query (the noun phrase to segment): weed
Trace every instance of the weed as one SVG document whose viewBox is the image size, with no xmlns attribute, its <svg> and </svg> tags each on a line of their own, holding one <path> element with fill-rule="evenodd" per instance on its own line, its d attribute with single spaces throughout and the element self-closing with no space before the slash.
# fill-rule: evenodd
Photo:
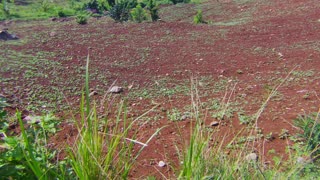
<svg viewBox="0 0 320 180">
<path fill-rule="evenodd" d="M 155 1 L 153 0 L 149 0 L 147 6 L 147 8 L 150 12 L 151 18 L 153 22 L 158 20 L 159 19 L 158 10 L 159 10 L 158 6 L 157 6 Z"/>
<path fill-rule="evenodd" d="M 134 0 L 122 0 L 124 1 L 120 1 L 114 6 L 110 9 L 110 17 L 114 19 L 117 22 L 123 22 L 128 20 L 130 15 L 130 10 L 135 7 L 137 6 L 137 2 Z"/>
<path fill-rule="evenodd" d="M 87 60 L 85 87 L 85 94 L 82 95 L 80 109 L 80 122 L 77 124 L 79 135 L 76 140 L 73 147 L 69 147 L 69 155 L 71 159 L 71 164 L 76 174 L 79 179 L 127 179 L 129 172 L 135 161 L 143 149 L 147 146 L 150 141 L 161 129 L 159 129 L 144 143 L 135 140 L 137 131 L 133 133 L 129 139 L 129 130 L 131 130 L 134 124 L 139 118 L 137 118 L 131 122 L 128 122 L 126 116 L 127 110 L 124 99 L 119 103 L 118 114 L 114 122 L 107 119 L 98 119 L 97 109 L 94 102 L 93 108 L 91 108 L 89 96 L 89 54 Z M 136 153 L 133 152 L 135 145 L 141 146 Z M 103 129 L 100 125 L 102 121 L 104 125 Z"/>
<path fill-rule="evenodd" d="M 130 11 L 130 14 L 133 21 L 140 23 L 145 20 L 147 20 L 146 12 L 141 6 L 141 4 L 138 4 L 137 6 Z"/>
<path fill-rule="evenodd" d="M 244 114 L 245 113 L 240 112 L 236 113 L 238 114 L 238 118 L 240 122 L 240 124 L 252 124 L 254 122 L 255 118 L 255 116 L 253 115 L 249 116 Z"/>
<path fill-rule="evenodd" d="M 203 19 L 202 12 L 202 10 L 198 10 L 196 15 L 194 17 L 193 21 L 195 24 L 206 23 Z"/>
<path fill-rule="evenodd" d="M 285 129 L 282 129 L 279 135 L 280 140 L 281 139 L 285 139 L 289 137 L 289 130 Z"/>
<path fill-rule="evenodd" d="M 17 112 L 16 116 L 19 122 L 21 133 L 21 137 L 15 136 L 10 137 L 6 135 L 6 132 L 1 132 L 2 136 L 4 137 L 1 143 L 2 150 L 0 154 L 0 170 L 1 172 L 0 179 L 4 179 L 8 178 L 19 179 L 23 178 L 32 179 L 43 179 L 62 178 L 71 177 L 72 171 L 66 165 L 68 160 L 56 162 L 54 161 L 56 152 L 51 150 L 47 148 L 48 144 L 47 142 L 50 135 L 51 134 L 56 132 L 57 121 L 52 115 L 38 117 L 37 119 L 29 122 L 29 128 L 25 129 L 24 124 L 21 118 L 21 113 Z"/>
<path fill-rule="evenodd" d="M 299 134 L 299 137 L 303 138 L 305 142 L 307 150 L 313 152 L 312 155 L 312 156 L 317 157 L 320 155 L 320 148 L 319 144 L 320 140 L 320 124 L 317 122 L 319 118 L 319 114 L 312 114 L 304 117 L 302 116 L 298 118 L 294 121 L 296 126 L 300 128 L 303 132 L 302 134 Z"/>
<path fill-rule="evenodd" d="M 76 21 L 77 23 L 82 25 L 87 24 L 88 18 L 89 17 L 85 14 L 79 14 L 78 16 L 77 14 Z"/>
</svg>

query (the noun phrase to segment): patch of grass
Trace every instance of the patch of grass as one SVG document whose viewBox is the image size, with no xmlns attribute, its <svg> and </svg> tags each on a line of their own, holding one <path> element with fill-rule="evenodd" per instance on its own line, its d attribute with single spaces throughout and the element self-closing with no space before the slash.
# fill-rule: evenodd
<svg viewBox="0 0 320 180">
<path fill-rule="evenodd" d="M 129 131 L 133 128 L 134 123 L 139 119 L 139 117 L 129 123 L 126 116 L 127 110 L 126 109 L 125 101 L 120 101 L 118 109 L 118 113 L 114 122 L 106 118 L 102 119 L 98 118 L 97 108 L 94 102 L 92 109 L 89 97 L 89 57 L 88 55 L 86 70 L 85 94 L 83 94 L 81 99 L 80 114 L 81 119 L 77 125 L 79 135 L 74 144 L 69 150 L 69 155 L 71 159 L 71 164 L 76 174 L 79 179 L 127 179 L 130 170 L 143 149 L 146 147 L 151 140 L 162 128 L 158 129 L 145 143 L 139 142 L 136 138 L 137 129 L 134 133 L 129 135 Z M 140 146 L 136 152 L 133 151 L 136 146 Z M 101 122 L 104 125 L 101 129 Z"/>
<path fill-rule="evenodd" d="M 308 159 L 311 154 L 316 155 L 312 157 L 318 157 L 318 155 L 314 154 L 319 148 L 319 141 L 317 128 L 314 119 L 318 120 L 318 116 L 312 118 L 312 120 L 299 120 L 299 126 L 304 128 L 307 132 L 302 136 L 309 140 L 304 141 L 312 143 L 306 146 L 297 144 L 293 147 L 294 151 L 288 148 L 289 159 L 286 161 L 276 156 L 273 157 L 274 165 L 267 167 L 259 160 L 259 154 L 254 153 L 250 153 L 250 149 L 248 145 L 251 142 L 257 141 L 262 139 L 255 136 L 248 135 L 244 136 L 235 135 L 229 146 L 224 147 L 225 139 L 225 135 L 219 143 L 210 142 L 214 140 L 214 132 L 205 130 L 205 126 L 203 122 L 203 117 L 199 111 L 199 104 L 201 104 L 195 87 L 192 95 L 191 96 L 195 117 L 195 119 L 191 122 L 196 124 L 193 127 L 191 124 L 191 133 L 189 142 L 182 154 L 182 165 L 179 174 L 178 179 L 263 179 L 316 179 L 320 174 L 319 163 Z M 287 135 L 287 131 L 283 131 L 282 135 Z M 274 154 L 275 150 L 270 150 L 269 153 Z M 306 147 L 308 149 L 300 148 L 302 147 Z"/>
</svg>

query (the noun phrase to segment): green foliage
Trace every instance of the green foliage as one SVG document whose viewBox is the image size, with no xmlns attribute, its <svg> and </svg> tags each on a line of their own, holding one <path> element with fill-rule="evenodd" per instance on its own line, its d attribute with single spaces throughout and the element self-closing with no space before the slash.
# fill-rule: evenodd
<svg viewBox="0 0 320 180">
<path fill-rule="evenodd" d="M 149 0 L 147 4 L 147 9 L 149 10 L 151 17 L 151 18 L 153 22 L 158 20 L 159 19 L 158 10 L 159 9 L 154 0 Z"/>
<path fill-rule="evenodd" d="M 5 132 L 1 132 L 3 139 L 0 146 L 2 149 L 0 153 L 0 179 L 52 179 L 57 178 L 62 179 L 66 179 L 66 177 L 71 177 L 72 171 L 67 166 L 67 161 L 63 161 L 55 162 L 55 158 L 56 152 L 48 149 L 48 145 L 47 143 L 49 136 L 55 133 L 58 122 L 54 116 L 50 115 L 38 117 L 34 117 L 28 124 L 27 130 L 21 118 L 21 113 L 17 112 L 17 117 L 20 126 L 21 134 L 20 136 L 7 136 Z"/>
<path fill-rule="evenodd" d="M 77 23 L 82 25 L 87 24 L 88 19 L 88 15 L 84 14 L 79 14 L 78 16 L 77 14 L 76 21 Z"/>
<path fill-rule="evenodd" d="M 146 11 L 142 8 L 140 4 L 139 3 L 136 7 L 131 10 L 130 14 L 133 21 L 140 23 L 145 20 L 147 20 L 147 18 Z"/>
<path fill-rule="evenodd" d="M 298 136 L 302 137 L 305 141 L 307 150 L 311 152 L 312 152 L 312 156 L 317 157 L 319 157 L 320 155 L 320 124 L 316 121 L 319 121 L 319 117 L 317 113 L 316 115 L 312 114 L 314 115 L 310 115 L 303 117 L 298 118 L 294 121 L 296 126 L 302 129 L 303 133 Z"/>
<path fill-rule="evenodd" d="M 48 12 L 52 7 L 52 5 L 49 0 L 42 0 L 41 3 L 41 7 L 43 11 L 44 12 Z"/>
<path fill-rule="evenodd" d="M 117 22 L 123 22 L 128 20 L 130 16 L 130 10 L 137 6 L 137 1 L 135 0 L 123 0 L 119 2 L 114 6 L 110 9 L 110 17 L 114 19 Z"/>
<path fill-rule="evenodd" d="M 89 57 L 88 55 L 86 68 L 85 93 L 82 95 L 80 109 L 80 123 L 77 124 L 79 135 L 74 144 L 74 146 L 69 148 L 69 155 L 71 158 L 71 164 L 76 174 L 79 179 L 127 179 L 131 168 L 133 164 L 141 152 L 151 140 L 160 130 L 158 130 L 144 143 L 139 142 L 134 139 L 137 131 L 130 133 L 133 125 L 139 118 L 131 122 L 127 122 L 126 115 L 126 107 L 124 99 L 119 104 L 119 109 L 118 114 L 115 120 L 111 121 L 106 118 L 102 119 L 98 118 L 95 104 L 92 109 L 90 106 L 89 91 Z M 143 146 L 134 153 L 133 151 L 135 142 Z"/>
<path fill-rule="evenodd" d="M 173 4 L 184 3 L 188 3 L 191 1 L 189 0 L 170 0 Z"/>
<path fill-rule="evenodd" d="M 93 11 L 96 11 L 96 13 L 102 13 L 107 10 L 109 10 L 111 6 L 110 7 L 109 1 L 105 0 L 90 0 L 90 1 L 84 4 L 84 9 L 89 9 Z"/>
<path fill-rule="evenodd" d="M 193 21 L 195 24 L 204 23 L 206 22 L 203 20 L 202 10 L 198 10 L 196 15 L 194 16 L 194 20 Z"/>
<path fill-rule="evenodd" d="M 76 13 L 74 11 L 70 9 L 66 9 L 58 7 L 57 9 L 56 7 L 56 13 L 58 17 L 66 17 L 74 15 Z"/>
<path fill-rule="evenodd" d="M 10 12 L 9 3 L 10 1 L 3 0 L 0 5 L 0 8 L 2 12 L 6 18 L 10 16 Z"/>
</svg>

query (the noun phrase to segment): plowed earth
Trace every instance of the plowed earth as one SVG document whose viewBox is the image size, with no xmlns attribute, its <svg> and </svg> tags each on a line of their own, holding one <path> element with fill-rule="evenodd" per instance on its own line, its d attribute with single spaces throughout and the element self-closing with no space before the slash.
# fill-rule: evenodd
<svg viewBox="0 0 320 180">
<path fill-rule="evenodd" d="M 318 111 L 320 100 L 320 5 L 318 0 L 301 1 L 297 0 L 225 0 L 215 1 L 211 0 L 200 4 L 182 4 L 161 7 L 161 21 L 153 23 L 149 22 L 138 24 L 130 22 L 124 23 L 115 23 L 111 18 L 89 19 L 88 25 L 78 25 L 74 19 L 65 19 L 38 21 L 1 22 L 1 26 L 18 35 L 19 41 L 0 41 L 0 76 L 1 94 L 5 95 L 12 105 L 11 109 L 27 110 L 26 114 L 54 111 L 62 120 L 61 131 L 52 138 L 52 145 L 63 152 L 66 143 L 71 143 L 78 132 L 68 120 L 70 109 L 76 111 L 84 81 L 86 58 L 89 50 L 90 58 L 90 87 L 99 94 L 92 97 L 99 102 L 112 84 L 124 87 L 124 93 L 116 95 L 109 95 L 108 99 L 116 110 L 117 102 L 123 98 L 128 99 L 128 116 L 131 121 L 157 105 L 155 109 L 140 119 L 138 136 L 137 140 L 144 142 L 159 128 L 164 127 L 159 134 L 147 145 L 130 175 L 137 179 L 153 176 L 160 178 L 174 178 L 179 162 L 179 152 L 187 143 L 190 133 L 190 127 L 194 120 L 186 116 L 182 118 L 183 114 L 192 113 L 191 83 L 196 85 L 201 103 L 199 106 L 204 123 L 214 132 L 214 141 L 219 143 L 225 135 L 224 143 L 228 144 L 242 130 L 250 126 L 242 122 L 255 118 L 255 113 L 262 112 L 256 123 L 264 137 L 255 140 L 254 151 L 258 153 L 262 161 L 269 163 L 274 155 L 286 158 L 286 147 L 292 143 L 289 139 L 279 139 L 286 129 L 291 136 L 300 131 L 293 124 L 293 120 L 300 115 Z M 193 25 L 192 20 L 198 8 L 203 9 L 203 16 L 207 24 Z M 208 125 L 213 121 L 219 121 L 219 125 L 215 127 Z M 168 164 L 164 167 L 157 167 L 160 160 Z M 276 88 L 276 93 L 269 99 L 271 92 Z M 266 153 L 273 149 L 275 153 Z"/>
</svg>

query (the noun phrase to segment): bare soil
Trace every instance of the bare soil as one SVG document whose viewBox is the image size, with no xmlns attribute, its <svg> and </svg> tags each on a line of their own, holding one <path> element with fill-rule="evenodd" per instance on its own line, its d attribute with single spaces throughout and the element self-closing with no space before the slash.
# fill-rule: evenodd
<svg viewBox="0 0 320 180">
<path fill-rule="evenodd" d="M 320 3 L 316 0 L 301 1 L 297 0 L 241 0 L 210 0 L 201 4 L 193 4 L 170 6 L 162 6 L 161 13 L 162 20 L 154 23 L 148 22 L 138 24 L 130 22 L 116 23 L 108 17 L 98 19 L 90 18 L 88 25 L 79 25 L 73 20 L 60 22 L 44 21 L 34 21 L 4 22 L 0 24 L 19 36 L 19 41 L 0 41 L 1 56 L 0 61 L 1 89 L 0 93 L 6 95 L 12 105 L 11 109 L 26 109 L 31 113 L 54 111 L 64 120 L 59 133 L 52 138 L 52 143 L 63 152 L 66 142 L 71 144 L 78 131 L 68 121 L 70 107 L 74 110 L 79 106 L 79 100 L 84 81 L 84 69 L 88 52 L 90 56 L 90 87 L 99 93 L 92 98 L 99 102 L 113 82 L 125 88 L 125 93 L 111 97 L 114 109 L 121 98 L 128 98 L 128 117 L 134 119 L 158 104 L 156 108 L 141 119 L 138 135 L 138 140 L 144 142 L 159 128 L 166 126 L 148 145 L 139 158 L 131 174 L 133 180 L 154 176 L 160 179 L 175 177 L 179 163 L 179 150 L 186 146 L 193 120 L 189 118 L 176 121 L 168 118 L 174 107 L 182 113 L 189 112 L 192 100 L 190 94 L 191 78 L 197 79 L 196 83 L 203 106 L 201 110 L 204 123 L 215 132 L 213 138 L 219 143 L 225 135 L 227 144 L 242 130 L 249 126 L 241 123 L 239 112 L 245 116 L 252 116 L 263 109 L 257 123 L 264 137 L 256 141 L 253 150 L 258 153 L 262 161 L 272 164 L 272 156 L 286 157 L 286 147 L 293 143 L 288 139 L 279 139 L 284 129 L 288 131 L 291 136 L 300 131 L 293 125 L 293 120 L 301 115 L 317 112 L 319 107 L 320 77 Z M 214 100 L 229 105 L 227 110 L 231 115 L 222 119 L 216 119 L 217 110 L 214 106 Z M 193 25 L 192 20 L 198 8 L 202 8 L 204 18 L 209 24 Z M 269 94 L 278 86 L 277 93 L 268 101 Z M 220 121 L 219 126 L 212 128 L 209 124 L 213 121 Z M 166 167 L 157 167 L 160 160 L 167 162 Z M 275 139 L 267 140 L 266 136 L 271 134 Z M 132 89 L 127 87 L 133 83 Z M 275 153 L 267 152 L 275 149 Z"/>
</svg>

